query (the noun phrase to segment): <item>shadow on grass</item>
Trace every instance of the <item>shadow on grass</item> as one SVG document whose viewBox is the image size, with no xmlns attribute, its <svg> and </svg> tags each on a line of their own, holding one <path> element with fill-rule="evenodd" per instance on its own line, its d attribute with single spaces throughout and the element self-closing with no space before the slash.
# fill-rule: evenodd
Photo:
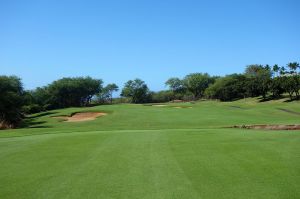
<svg viewBox="0 0 300 199">
<path fill-rule="evenodd" d="M 49 112 L 44 112 L 40 113 L 30 116 L 25 117 L 21 124 L 20 124 L 18 128 L 52 128 L 51 126 L 47 125 L 42 125 L 46 123 L 46 121 L 37 121 L 38 118 L 45 116 L 52 115 L 57 113 L 59 112 L 51 111 L 47 111 Z"/>
<path fill-rule="evenodd" d="M 278 100 L 286 98 L 285 96 L 270 96 L 263 98 L 264 97 L 260 97 L 258 98 L 259 102 L 265 102 L 273 100 Z"/>
<path fill-rule="evenodd" d="M 287 102 L 288 104 L 288 102 L 299 101 L 300 99 L 298 98 L 294 98 L 290 99 L 290 98 L 286 100 L 283 102 Z"/>
<path fill-rule="evenodd" d="M 51 115 L 58 113 L 58 112 L 53 111 L 49 111 L 47 112 L 43 112 L 38 114 L 32 115 L 34 116 L 29 116 L 26 118 L 31 119 L 32 119 L 44 116 Z"/>
<path fill-rule="evenodd" d="M 51 128 L 51 126 L 47 125 L 42 125 L 46 123 L 46 121 L 35 121 L 34 117 L 33 119 L 29 118 L 25 118 L 27 119 L 24 119 L 20 126 L 17 128 Z"/>
</svg>

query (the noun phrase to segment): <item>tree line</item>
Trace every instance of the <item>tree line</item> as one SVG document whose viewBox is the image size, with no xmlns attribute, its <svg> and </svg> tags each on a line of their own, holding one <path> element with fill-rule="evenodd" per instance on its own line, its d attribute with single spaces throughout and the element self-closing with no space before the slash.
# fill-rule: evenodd
<svg viewBox="0 0 300 199">
<path fill-rule="evenodd" d="M 168 89 L 156 92 L 151 91 L 143 80 L 139 79 L 130 80 L 125 83 L 121 91 L 121 98 L 113 100 L 113 92 L 119 91 L 119 87 L 114 83 L 104 86 L 102 80 L 89 77 L 64 78 L 57 80 L 46 86 L 37 88 L 33 90 L 24 90 L 21 79 L 15 76 L 0 76 L 0 128 L 12 128 L 18 126 L 26 114 L 30 114 L 60 108 L 89 106 L 92 104 L 106 104 L 115 102 L 150 103 L 168 102 L 174 100 L 181 100 L 188 101 L 202 99 L 217 99 L 223 101 L 230 101 L 250 97 L 257 97 L 261 96 L 262 100 L 280 98 L 284 93 L 288 94 L 290 100 L 296 100 L 300 98 L 299 94 L 300 86 L 300 65 L 296 62 L 290 62 L 286 66 L 254 65 L 248 65 L 243 74 L 232 74 L 221 77 L 217 76 L 211 76 L 207 73 L 194 73 L 186 75 L 184 78 L 173 77 L 164 82 Z"/>
<path fill-rule="evenodd" d="M 261 100 L 276 99 L 280 98 L 284 94 L 288 94 L 290 100 L 299 100 L 300 80 L 300 67 L 298 62 L 292 62 L 284 66 L 272 65 L 274 66 L 254 64 L 246 66 L 245 72 L 241 74 L 232 74 L 221 77 L 217 76 L 211 76 L 206 73 L 193 73 L 186 76 L 182 79 L 175 77 L 168 79 L 165 83 L 169 88 L 169 90 L 157 92 L 152 94 L 152 101 L 159 102 L 165 101 L 164 102 L 178 99 L 187 101 L 192 100 L 197 100 L 201 98 L 210 99 L 217 99 L 221 101 L 231 101 L 251 97 L 257 97 L 261 96 Z"/>
</svg>

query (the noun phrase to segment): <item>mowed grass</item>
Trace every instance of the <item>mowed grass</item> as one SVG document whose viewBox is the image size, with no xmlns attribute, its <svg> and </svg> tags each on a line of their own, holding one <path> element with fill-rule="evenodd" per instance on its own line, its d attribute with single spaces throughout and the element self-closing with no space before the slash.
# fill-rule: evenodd
<svg viewBox="0 0 300 199">
<path fill-rule="evenodd" d="M 111 105 L 86 108 L 74 108 L 52 111 L 41 116 L 39 114 L 31 116 L 28 127 L 21 129 L 0 131 L 0 198 L 164 198 L 214 198 L 219 199 L 226 198 L 230 199 L 237 198 L 300 198 L 300 131 L 265 131 L 224 128 L 232 125 L 253 124 L 300 124 L 300 102 L 285 103 L 280 101 L 260 103 L 248 99 L 230 103 L 210 102 L 175 104 L 169 104 L 165 107 L 159 107 L 139 105 Z M 67 115 L 79 111 L 98 111 L 107 112 L 108 116 L 100 117 L 93 121 L 73 123 L 62 122 L 50 116 Z M 187 108 L 176 108 L 172 106 L 181 106 Z M 289 110 L 294 113 L 282 111 L 282 109 Z"/>
</svg>

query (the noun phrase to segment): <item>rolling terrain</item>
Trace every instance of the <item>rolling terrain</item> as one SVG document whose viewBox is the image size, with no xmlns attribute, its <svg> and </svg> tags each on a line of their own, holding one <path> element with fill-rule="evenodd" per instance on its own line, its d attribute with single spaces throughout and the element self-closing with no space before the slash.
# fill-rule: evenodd
<svg viewBox="0 0 300 199">
<path fill-rule="evenodd" d="M 0 131 L 0 198 L 164 198 L 214 198 L 218 199 L 249 198 L 300 198 L 300 130 L 290 131 L 253 130 L 228 128 L 237 125 L 272 124 L 300 124 L 300 102 L 294 102 L 286 103 L 281 100 L 259 103 L 251 98 L 234 102 L 224 102 L 206 101 L 194 103 L 164 104 L 160 106 L 126 104 L 97 106 L 86 108 L 71 108 L 51 111 L 28 116 L 24 128 Z M 78 122 L 65 122 L 58 117 L 71 115 L 78 112 L 95 112 L 106 113 L 94 120 Z"/>
</svg>

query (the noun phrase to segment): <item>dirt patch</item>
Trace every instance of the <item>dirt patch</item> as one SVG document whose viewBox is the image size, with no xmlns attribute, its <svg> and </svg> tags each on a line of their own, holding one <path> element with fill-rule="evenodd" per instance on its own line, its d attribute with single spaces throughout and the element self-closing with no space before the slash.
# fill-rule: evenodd
<svg viewBox="0 0 300 199">
<path fill-rule="evenodd" d="M 185 101 L 182 100 L 173 100 L 169 102 L 173 103 L 181 103 Z"/>
<path fill-rule="evenodd" d="M 300 113 L 298 112 L 292 111 L 287 109 L 281 108 L 276 108 L 279 110 L 289 113 L 296 115 L 300 115 Z"/>
<path fill-rule="evenodd" d="M 193 107 L 180 106 L 174 106 L 176 107 L 172 107 L 177 109 L 186 108 L 191 108 Z"/>
<path fill-rule="evenodd" d="M 256 129 L 273 130 L 300 130 L 300 125 L 236 125 L 231 128 L 235 128 L 250 129 Z"/>
<path fill-rule="evenodd" d="M 71 116 L 57 116 L 53 118 L 63 119 L 65 123 L 66 122 L 74 122 L 89 121 L 94 120 L 98 117 L 102 116 L 107 115 L 107 113 L 95 112 L 84 112 L 80 113 L 76 113 Z"/>
<path fill-rule="evenodd" d="M 9 124 L 4 122 L 0 122 L 0 130 L 5 129 L 12 129 L 16 127 L 18 125 Z"/>
</svg>

